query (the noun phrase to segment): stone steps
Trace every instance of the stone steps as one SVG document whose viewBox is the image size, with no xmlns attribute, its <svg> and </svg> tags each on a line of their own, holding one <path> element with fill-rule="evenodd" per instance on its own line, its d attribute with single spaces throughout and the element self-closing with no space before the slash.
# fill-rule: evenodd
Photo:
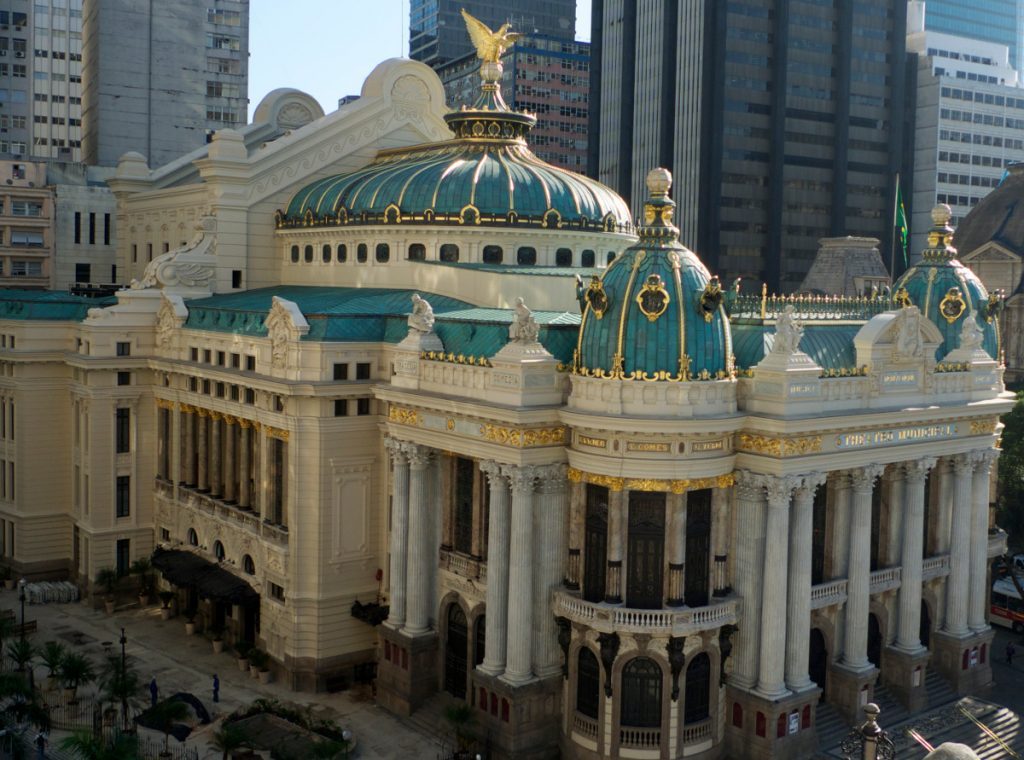
<svg viewBox="0 0 1024 760">
<path fill-rule="evenodd" d="M 454 743 L 454 736 L 449 724 L 445 717 L 445 709 L 450 705 L 461 702 L 444 692 L 440 692 L 432 696 L 409 717 L 404 721 L 418 730 L 429 740 L 429 750 L 425 750 L 423 754 L 425 758 L 441 753 L 444 748 L 451 749 Z"/>
<path fill-rule="evenodd" d="M 823 749 L 830 749 L 838 745 L 851 729 L 850 725 L 834 706 L 826 702 L 821 702 L 817 705 L 816 716 L 816 729 L 819 746 Z"/>
</svg>

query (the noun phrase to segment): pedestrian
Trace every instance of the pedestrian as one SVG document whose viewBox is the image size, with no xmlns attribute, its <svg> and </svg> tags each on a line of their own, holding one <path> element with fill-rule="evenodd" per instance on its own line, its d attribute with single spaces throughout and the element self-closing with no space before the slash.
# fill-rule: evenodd
<svg viewBox="0 0 1024 760">
<path fill-rule="evenodd" d="M 47 735 L 42 731 L 40 731 L 35 738 L 35 743 L 37 750 L 37 756 L 38 760 L 45 760 L 45 751 L 47 744 Z"/>
<path fill-rule="evenodd" d="M 218 704 L 219 700 L 219 693 L 220 683 L 218 675 L 214 673 L 213 678 L 213 702 Z"/>
<path fill-rule="evenodd" d="M 151 706 L 156 707 L 158 699 L 158 687 L 157 682 L 155 676 L 153 676 L 149 685 L 149 689 L 151 696 Z"/>
<path fill-rule="evenodd" d="M 1011 640 L 1007 645 L 1005 650 L 1006 656 L 1006 661 L 1008 665 L 1012 666 L 1012 660 L 1015 653 L 1015 646 Z"/>
</svg>

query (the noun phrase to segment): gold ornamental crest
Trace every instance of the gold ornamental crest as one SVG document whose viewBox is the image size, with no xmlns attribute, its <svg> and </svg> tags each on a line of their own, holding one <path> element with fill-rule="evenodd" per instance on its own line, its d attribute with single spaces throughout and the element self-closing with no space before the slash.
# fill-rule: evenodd
<svg viewBox="0 0 1024 760">
<path fill-rule="evenodd" d="M 641 311 L 651 323 L 656 321 L 666 310 L 670 301 L 670 297 L 662 282 L 660 275 L 652 274 L 647 279 L 637 296 L 636 301 Z"/>
<path fill-rule="evenodd" d="M 961 317 L 966 309 L 966 304 L 958 287 L 951 287 L 940 303 L 939 308 L 940 312 L 947 322 L 951 324 Z"/>
<path fill-rule="evenodd" d="M 586 292 L 585 298 L 595 316 L 600 320 L 610 306 L 609 300 L 603 288 L 603 283 L 597 275 L 591 277 L 591 282 Z"/>
<path fill-rule="evenodd" d="M 905 308 L 912 305 L 912 301 L 906 288 L 901 286 L 895 292 L 892 297 L 895 305 L 900 308 Z"/>
</svg>

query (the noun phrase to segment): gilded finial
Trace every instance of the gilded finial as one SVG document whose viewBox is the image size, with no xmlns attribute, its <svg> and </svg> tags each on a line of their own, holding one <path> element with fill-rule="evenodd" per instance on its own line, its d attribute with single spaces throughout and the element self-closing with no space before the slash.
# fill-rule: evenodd
<svg viewBox="0 0 1024 760">
<path fill-rule="evenodd" d="M 495 32 L 470 14 L 463 8 L 461 13 L 465 21 L 468 33 L 473 44 L 476 48 L 478 57 L 486 63 L 498 63 L 504 52 L 511 47 L 523 35 L 510 32 L 511 25 L 507 22 Z"/>
</svg>

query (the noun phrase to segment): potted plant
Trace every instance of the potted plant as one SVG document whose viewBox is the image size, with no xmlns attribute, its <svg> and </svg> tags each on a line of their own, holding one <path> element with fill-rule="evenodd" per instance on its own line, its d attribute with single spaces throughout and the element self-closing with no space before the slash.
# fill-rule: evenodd
<svg viewBox="0 0 1024 760">
<path fill-rule="evenodd" d="M 172 611 L 169 604 L 175 599 L 175 593 L 171 591 L 162 591 L 158 593 L 162 604 L 160 612 L 162 620 L 168 620 L 171 616 Z"/>
<path fill-rule="evenodd" d="M 60 677 L 65 689 L 65 697 L 70 702 L 74 702 L 78 687 L 91 682 L 95 679 L 96 675 L 90 660 L 80 653 L 72 651 L 66 654 L 61 664 L 60 671 Z"/>
<path fill-rule="evenodd" d="M 139 596 L 140 606 L 144 607 L 149 605 L 154 588 L 154 581 L 152 573 L 152 566 L 149 560 L 145 558 L 140 558 L 133 562 L 129 570 L 131 574 L 139 576 Z"/>
<path fill-rule="evenodd" d="M 261 684 L 268 684 L 272 681 L 273 673 L 269 668 L 270 662 L 270 656 L 266 653 L 262 653 L 261 663 L 260 663 L 258 676 Z"/>
<path fill-rule="evenodd" d="M 115 600 L 114 593 L 119 577 L 116 571 L 112 568 L 103 568 L 97 573 L 96 582 L 104 588 L 106 594 L 104 602 L 107 614 L 113 614 L 115 605 Z"/>
<path fill-rule="evenodd" d="M 215 626 L 211 628 L 211 641 L 214 654 L 219 654 L 223 651 L 224 643 L 222 635 L 222 628 L 219 626 Z"/>
<path fill-rule="evenodd" d="M 252 649 L 252 645 L 248 642 L 242 640 L 236 643 L 235 648 L 238 666 L 240 671 L 244 672 L 249 669 L 249 654 Z"/>
<path fill-rule="evenodd" d="M 265 665 L 267 655 L 259 649 L 254 647 L 249 651 L 248 656 L 250 671 L 250 676 L 255 679 L 259 677 L 259 674 Z"/>
<path fill-rule="evenodd" d="M 474 739 L 471 728 L 474 721 L 474 715 L 471 707 L 466 702 L 447 706 L 444 712 L 444 718 L 451 726 L 455 737 L 457 749 L 454 757 L 461 758 L 471 758 L 470 749 Z"/>
<path fill-rule="evenodd" d="M 60 670 L 64 659 L 67 653 L 66 648 L 59 641 L 52 640 L 46 642 L 39 651 L 40 657 L 48 669 L 47 689 L 51 691 L 57 689 L 60 679 Z"/>
<path fill-rule="evenodd" d="M 190 636 L 194 634 L 196 630 L 196 625 L 194 616 L 189 616 L 186 621 L 185 626 L 186 635 Z"/>
</svg>

